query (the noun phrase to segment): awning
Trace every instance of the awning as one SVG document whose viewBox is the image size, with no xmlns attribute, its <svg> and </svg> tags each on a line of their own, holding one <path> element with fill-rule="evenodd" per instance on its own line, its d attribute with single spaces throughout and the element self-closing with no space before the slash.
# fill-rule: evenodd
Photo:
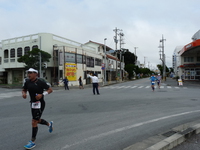
<svg viewBox="0 0 200 150">
<path fill-rule="evenodd" d="M 178 55 L 183 55 L 189 52 L 192 53 L 196 53 L 198 50 L 200 53 L 200 39 L 196 40 L 184 46 L 182 50 L 178 52 L 180 54 Z"/>
</svg>

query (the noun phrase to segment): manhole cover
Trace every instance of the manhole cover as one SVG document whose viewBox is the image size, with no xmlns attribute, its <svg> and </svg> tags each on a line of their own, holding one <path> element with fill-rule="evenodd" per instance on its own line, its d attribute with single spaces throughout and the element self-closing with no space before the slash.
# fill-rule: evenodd
<svg viewBox="0 0 200 150">
<path fill-rule="evenodd" d="M 161 135 L 168 137 L 169 137 L 177 132 L 174 131 L 169 131 Z"/>
</svg>

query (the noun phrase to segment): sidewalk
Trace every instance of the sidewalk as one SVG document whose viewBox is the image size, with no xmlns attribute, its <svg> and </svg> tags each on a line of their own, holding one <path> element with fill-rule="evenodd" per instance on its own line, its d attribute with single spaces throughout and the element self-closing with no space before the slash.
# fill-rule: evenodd
<svg viewBox="0 0 200 150">
<path fill-rule="evenodd" d="M 184 85 L 180 85 L 180 86 L 187 87 L 194 87 L 198 88 L 199 87 L 200 89 L 200 81 L 198 80 L 189 80 L 191 81 L 186 81 L 182 82 L 183 84 Z M 164 81 L 162 82 L 168 86 L 179 86 L 178 84 L 179 83 L 175 80 L 177 79 L 167 78 L 166 81 Z"/>
</svg>

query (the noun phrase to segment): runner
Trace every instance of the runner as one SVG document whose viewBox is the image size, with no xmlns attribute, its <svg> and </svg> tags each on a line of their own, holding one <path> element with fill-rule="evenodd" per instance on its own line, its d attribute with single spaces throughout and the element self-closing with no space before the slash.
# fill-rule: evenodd
<svg viewBox="0 0 200 150">
<path fill-rule="evenodd" d="M 151 78 L 150 76 L 151 86 L 153 91 L 155 90 L 155 86 L 154 88 L 155 84 L 155 83 L 157 79 L 154 74 L 153 72 Z"/>
<path fill-rule="evenodd" d="M 160 89 L 161 77 L 161 75 L 159 73 L 156 78 L 157 78 L 157 84 L 159 89 Z"/>
<path fill-rule="evenodd" d="M 52 90 L 49 85 L 45 84 L 47 83 L 37 78 L 38 72 L 38 71 L 32 68 L 30 68 L 27 72 L 28 74 L 28 78 L 30 79 L 26 80 L 26 81 L 23 86 L 22 95 L 22 96 L 25 100 L 27 96 L 27 91 L 29 91 L 31 107 L 32 117 L 32 137 L 28 144 L 23 147 L 26 149 L 31 149 L 35 147 L 36 145 L 35 143 L 36 137 L 38 130 L 38 124 L 40 124 L 45 125 L 49 127 L 49 132 L 51 133 L 53 130 L 53 121 L 49 122 L 43 119 L 41 119 L 42 114 L 44 110 L 45 106 L 44 96 L 51 93 L 52 91 Z M 46 91 L 43 90 L 46 89 Z"/>
</svg>

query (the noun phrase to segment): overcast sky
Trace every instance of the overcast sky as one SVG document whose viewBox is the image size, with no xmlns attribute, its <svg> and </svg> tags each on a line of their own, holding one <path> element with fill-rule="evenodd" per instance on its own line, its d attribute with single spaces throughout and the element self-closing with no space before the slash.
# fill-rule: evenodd
<svg viewBox="0 0 200 150">
<path fill-rule="evenodd" d="M 138 60 L 142 63 L 146 62 L 146 67 L 156 68 L 154 67 L 162 62 L 159 59 L 159 42 L 163 35 L 166 40 L 164 49 L 166 56 L 166 62 L 168 67 L 172 67 L 172 55 L 176 46 L 185 45 L 192 42 L 191 38 L 200 28 L 200 8 L 199 10 L 200 0 L 0 0 L 0 16 L 1 21 L 0 30 L 0 40 L 1 40 L 43 32 L 52 33 L 84 44 L 90 40 L 104 44 L 104 38 L 107 38 L 106 45 L 114 49 L 115 49 L 115 44 L 113 38 L 115 34 L 113 30 L 117 27 L 118 29 L 122 29 L 124 34 L 124 43 L 123 48 L 127 48 L 132 52 L 134 52 L 134 47 L 138 47 L 136 53 Z"/>
</svg>

